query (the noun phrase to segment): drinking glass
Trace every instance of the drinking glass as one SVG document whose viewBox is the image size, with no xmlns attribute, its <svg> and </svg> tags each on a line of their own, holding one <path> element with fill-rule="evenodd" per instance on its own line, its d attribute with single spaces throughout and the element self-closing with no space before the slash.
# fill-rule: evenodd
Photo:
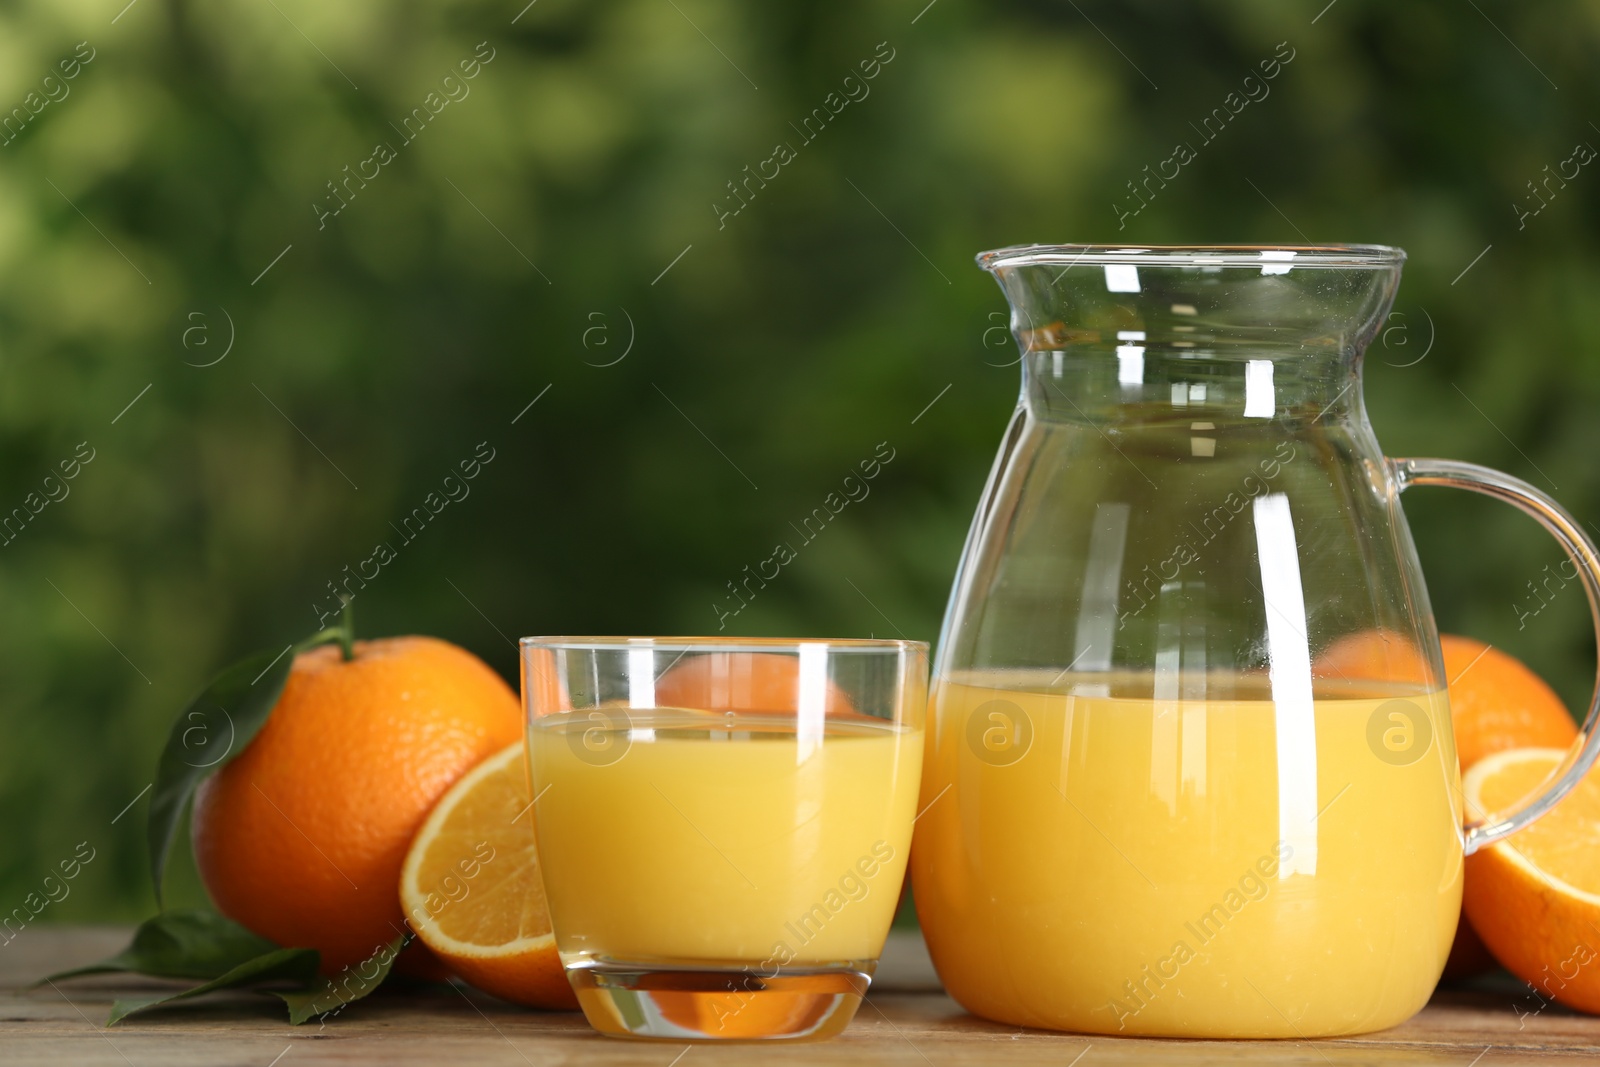
<svg viewBox="0 0 1600 1067">
<path fill-rule="evenodd" d="M 537 844 L 557 950 L 588 1021 L 605 1035 L 678 1041 L 824 1038 L 847 1026 L 868 986 L 898 902 L 906 865 L 921 768 L 928 646 L 909 641 L 542 637 L 522 639 L 522 674 Z"/>
</svg>

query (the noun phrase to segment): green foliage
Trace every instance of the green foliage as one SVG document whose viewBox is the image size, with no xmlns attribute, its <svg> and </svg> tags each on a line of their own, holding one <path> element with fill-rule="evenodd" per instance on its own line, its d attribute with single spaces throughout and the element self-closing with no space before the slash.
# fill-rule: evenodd
<svg viewBox="0 0 1600 1067">
<path fill-rule="evenodd" d="M 99 963 L 52 974 L 48 981 L 58 981 L 88 975 L 119 972 L 131 972 L 163 978 L 217 979 L 247 962 L 278 950 L 280 946 L 211 911 L 167 912 L 148 919 L 137 928 L 128 947 Z"/>
<path fill-rule="evenodd" d="M 224 662 L 319 627 L 338 587 L 355 592 L 368 633 L 428 632 L 468 645 L 512 678 L 519 634 L 716 632 L 716 602 L 881 441 L 897 455 L 857 502 L 727 624 L 730 633 L 935 636 L 959 549 L 1016 390 L 999 294 L 969 258 L 981 249 L 1028 241 L 1378 241 L 1412 252 L 1393 325 L 1368 359 L 1367 406 L 1388 450 L 1490 462 L 1549 488 L 1586 522 L 1599 504 L 1597 168 L 1587 167 L 1518 228 L 1528 185 L 1600 133 L 1590 125 L 1600 13 L 1592 7 L 1373 3 L 1039 4 L 735 4 L 728 0 L 379 4 L 95 3 L 19 0 L 0 9 L 0 119 L 23 106 L 31 118 L 0 150 L 0 516 L 25 509 L 0 546 L 0 816 L 0 913 L 20 903 L 80 840 L 101 854 L 42 920 L 138 919 L 151 909 L 142 832 L 153 772 L 172 715 Z M 1556 549 L 1531 521 L 1464 495 L 1417 491 L 1406 498 L 1442 627 L 1502 643 L 1551 678 L 1574 707 L 1586 700 L 1592 650 L 1582 593 L 1570 585 L 1532 617 L 1517 614 Z M 1284 40 L 1296 57 L 1210 144 L 1193 128 Z M 1198 155 L 1120 230 L 1116 203 L 1182 140 Z M 883 42 L 895 55 L 809 142 L 796 130 Z M 796 155 L 720 224 L 718 210 L 782 142 Z M 199 900 L 192 872 L 175 863 L 171 897 Z M 83 40 L 94 54 L 67 80 L 61 70 Z"/>
<path fill-rule="evenodd" d="M 107 1023 L 110 1027 L 130 1015 L 219 991 L 249 989 L 276 996 L 286 1004 L 292 1025 L 337 1012 L 374 991 L 388 978 L 394 962 L 410 937 L 403 934 L 381 946 L 369 958 L 330 977 L 319 974 L 320 953 L 312 948 L 282 948 L 211 911 L 164 912 L 141 923 L 127 948 L 97 964 L 60 972 L 40 981 L 55 982 L 88 975 L 128 972 L 154 977 L 204 979 L 200 984 L 158 997 L 115 1000 Z"/>
<path fill-rule="evenodd" d="M 290 1022 L 295 1025 L 342 1011 L 345 1006 L 370 994 L 386 981 L 399 954 L 410 939 L 410 935 L 399 935 L 361 964 L 348 966 L 337 975 L 330 977 L 316 974 L 303 989 L 272 989 L 267 991 L 283 1000 L 289 1009 Z"/>
<path fill-rule="evenodd" d="M 115 999 L 106 1025 L 111 1026 L 132 1014 L 190 999 L 213 992 L 249 987 L 257 983 L 288 981 L 303 983 L 311 981 L 318 965 L 319 955 L 314 949 L 275 949 L 262 955 L 243 962 L 222 975 L 193 987 L 157 998 Z M 296 1023 L 304 1020 L 292 1019 Z"/>
<path fill-rule="evenodd" d="M 337 641 L 346 660 L 352 656 L 353 628 L 353 600 L 345 602 L 340 626 L 319 631 L 297 643 L 249 655 L 220 672 L 180 713 L 172 726 L 158 763 L 150 803 L 147 834 L 150 870 L 154 892 L 159 906 L 171 843 L 199 783 L 245 749 L 267 719 L 286 685 L 292 664 L 299 652 Z"/>
</svg>

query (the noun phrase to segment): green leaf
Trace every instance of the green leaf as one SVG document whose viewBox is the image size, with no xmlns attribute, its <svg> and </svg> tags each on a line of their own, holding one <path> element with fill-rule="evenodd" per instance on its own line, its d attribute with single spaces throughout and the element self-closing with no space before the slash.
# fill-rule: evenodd
<svg viewBox="0 0 1600 1067">
<path fill-rule="evenodd" d="M 289 1008 L 291 1023 L 298 1025 L 316 1017 L 340 1010 L 347 1004 L 365 997 L 382 984 L 389 974 L 396 957 L 411 939 L 411 935 L 401 935 L 382 947 L 362 963 L 350 966 L 331 978 L 319 975 L 312 988 L 303 992 L 269 991 L 285 1001 Z"/>
<path fill-rule="evenodd" d="M 158 907 L 162 899 L 162 884 L 171 842 L 186 806 L 200 782 L 237 751 L 242 750 L 256 734 L 280 696 L 293 661 L 292 646 L 285 646 L 281 651 L 256 653 L 226 668 L 178 715 L 159 759 L 148 819 L 148 846 L 150 866 Z"/>
<path fill-rule="evenodd" d="M 127 948 L 98 963 L 56 973 L 39 981 L 57 980 L 92 974 L 130 971 L 150 976 L 169 978 L 217 979 L 244 964 L 279 949 L 275 943 L 260 937 L 217 913 L 208 911 L 185 911 L 159 914 L 139 926 Z"/>
<path fill-rule="evenodd" d="M 319 964 L 319 954 L 316 950 L 291 948 L 273 950 L 246 961 L 205 983 L 164 997 L 142 1000 L 116 1000 L 106 1026 L 114 1025 L 129 1015 L 220 990 L 250 986 L 269 981 L 290 981 L 303 984 L 315 977 Z"/>
<path fill-rule="evenodd" d="M 268 988 L 260 990 L 283 999 L 295 1024 L 332 1013 L 370 994 L 389 977 L 394 961 L 411 938 L 405 934 L 380 947 L 366 961 L 350 966 L 331 978 L 319 974 L 320 956 L 315 949 L 281 948 L 217 914 L 197 911 L 161 914 L 140 925 L 127 949 L 99 963 L 51 975 L 50 980 L 100 973 L 130 971 L 163 978 L 203 978 L 202 984 L 160 997 L 115 1001 L 107 1026 L 114 1025 L 129 1015 L 220 990 L 262 986 L 267 983 L 288 984 L 295 988 Z"/>
<path fill-rule="evenodd" d="M 282 694 L 295 656 L 310 648 L 336 641 L 349 653 L 353 622 L 348 606 L 339 626 L 322 630 L 295 645 L 256 653 L 224 669 L 176 718 L 160 756 L 148 816 L 148 855 L 157 904 L 161 907 L 164 873 L 173 837 L 187 805 L 201 781 L 250 744 Z"/>
</svg>

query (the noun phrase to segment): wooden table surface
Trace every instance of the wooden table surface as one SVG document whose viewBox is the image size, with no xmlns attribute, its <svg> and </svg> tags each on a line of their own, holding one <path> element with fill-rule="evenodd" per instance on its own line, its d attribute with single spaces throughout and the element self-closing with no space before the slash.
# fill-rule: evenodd
<svg viewBox="0 0 1600 1067">
<path fill-rule="evenodd" d="M 995 1025 L 969 1015 L 929 984 L 919 940 L 897 934 L 873 993 L 845 1034 L 829 1042 L 776 1046 L 715 1046 L 622 1042 L 589 1031 L 581 1015 L 527 1011 L 464 988 L 430 987 L 381 992 L 325 1025 L 289 1026 L 282 1005 L 250 994 L 227 995 L 130 1019 L 110 1030 L 103 1026 L 113 998 L 164 988 L 156 981 L 108 975 L 27 989 L 44 973 L 97 960 L 126 944 L 128 929 L 35 926 L 0 947 L 0 1064 L 292 1067 L 302 1064 L 463 1064 L 520 1067 L 566 1064 L 672 1067 L 760 1062 L 765 1067 L 874 1063 L 935 1067 L 995 1063 L 1095 1067 L 1100 1064 L 1441 1064 L 1488 1067 L 1527 1062 L 1600 1063 L 1600 1021 L 1551 1005 L 1533 1015 L 1536 1002 L 1507 979 L 1495 987 L 1441 991 L 1423 1012 L 1399 1028 L 1375 1035 L 1319 1042 L 1168 1041 L 1065 1035 Z"/>
</svg>

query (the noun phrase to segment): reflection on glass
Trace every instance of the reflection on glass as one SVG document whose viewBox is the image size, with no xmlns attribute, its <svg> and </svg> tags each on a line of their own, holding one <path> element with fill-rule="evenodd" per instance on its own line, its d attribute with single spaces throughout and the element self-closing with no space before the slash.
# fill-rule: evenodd
<svg viewBox="0 0 1600 1067">
<path fill-rule="evenodd" d="M 1279 840 L 1292 848 L 1292 855 L 1279 866 L 1278 877 L 1286 878 L 1293 874 L 1317 874 L 1318 753 L 1314 714 L 1310 648 L 1307 639 L 1307 621 L 1298 550 L 1288 498 L 1281 493 L 1254 498 L 1254 515 L 1262 592 L 1266 607 L 1269 671 L 1276 726 Z"/>
<path fill-rule="evenodd" d="M 1072 666 L 1086 672 L 1107 670 L 1110 666 L 1113 642 L 1118 621 L 1118 592 L 1123 580 L 1122 569 L 1129 508 L 1125 503 L 1107 502 L 1097 504 L 1083 577 L 1083 592 L 1076 624 Z"/>
</svg>

